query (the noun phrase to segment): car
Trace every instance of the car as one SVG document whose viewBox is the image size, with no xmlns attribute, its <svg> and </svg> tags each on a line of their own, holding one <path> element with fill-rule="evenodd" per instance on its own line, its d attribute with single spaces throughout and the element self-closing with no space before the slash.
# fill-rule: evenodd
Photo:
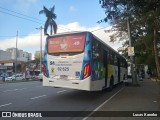
<svg viewBox="0 0 160 120">
<path fill-rule="evenodd" d="M 0 80 L 2 80 L 3 76 L 1 74 L 0 76 Z"/>
<path fill-rule="evenodd" d="M 0 80 L 4 80 L 3 81 L 7 80 L 8 75 L 5 73 L 4 73 L 0 75 Z"/>
<path fill-rule="evenodd" d="M 16 80 L 24 80 L 24 78 L 23 74 L 17 74 L 16 76 Z"/>
<path fill-rule="evenodd" d="M 38 76 L 38 80 L 42 81 L 43 79 L 43 73 L 40 73 Z"/>
<path fill-rule="evenodd" d="M 13 79 L 11 75 L 10 77 L 6 77 L 5 80 L 10 81 L 14 80 Z"/>
<path fill-rule="evenodd" d="M 16 78 L 15 75 L 13 75 L 10 77 L 7 78 L 9 79 L 16 80 L 14 79 L 19 80 L 24 80 L 24 78 L 23 74 L 16 74 Z"/>
</svg>

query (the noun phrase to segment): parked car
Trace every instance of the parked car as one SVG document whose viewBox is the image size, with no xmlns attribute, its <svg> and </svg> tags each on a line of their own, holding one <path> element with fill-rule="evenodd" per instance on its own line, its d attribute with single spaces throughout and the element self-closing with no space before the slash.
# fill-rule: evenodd
<svg viewBox="0 0 160 120">
<path fill-rule="evenodd" d="M 10 81 L 14 80 L 12 78 L 12 76 L 8 76 L 10 77 L 6 77 L 5 80 Z"/>
<path fill-rule="evenodd" d="M 7 80 L 8 75 L 6 73 L 2 73 L 0 76 L 0 80 L 4 80 L 3 81 Z"/>
<path fill-rule="evenodd" d="M 2 80 L 3 76 L 1 74 L 0 76 L 0 80 Z"/>
<path fill-rule="evenodd" d="M 42 81 L 43 79 L 43 73 L 40 73 L 38 76 L 38 80 Z"/>
<path fill-rule="evenodd" d="M 16 80 L 24 80 L 24 76 L 21 74 L 16 74 Z M 12 77 L 8 77 L 8 79 L 15 80 L 15 75 L 10 76 Z"/>
</svg>

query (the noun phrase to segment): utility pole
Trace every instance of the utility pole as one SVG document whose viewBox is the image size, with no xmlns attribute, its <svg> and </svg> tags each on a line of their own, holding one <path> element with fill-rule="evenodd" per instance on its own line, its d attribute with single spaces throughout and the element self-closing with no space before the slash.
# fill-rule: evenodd
<svg viewBox="0 0 160 120">
<path fill-rule="evenodd" d="M 137 80 L 137 76 L 135 68 L 134 59 L 133 55 L 130 56 L 131 67 L 132 81 L 132 85 L 137 85 L 138 84 Z M 131 35 L 131 31 L 130 22 L 128 8 L 128 4 L 126 9 L 127 11 L 127 27 L 128 31 L 129 43 L 129 47 L 133 47 L 132 39 Z M 134 67 L 133 65 L 134 63 Z"/>
<path fill-rule="evenodd" d="M 42 73 L 42 31 L 43 27 L 41 26 L 40 28 L 36 28 L 36 29 L 40 29 L 41 33 L 40 31 L 40 73 Z"/>
<path fill-rule="evenodd" d="M 15 60 L 15 79 L 16 81 L 17 68 L 17 48 L 18 36 L 18 32 L 17 30 L 16 41 L 16 47 Z"/>
</svg>

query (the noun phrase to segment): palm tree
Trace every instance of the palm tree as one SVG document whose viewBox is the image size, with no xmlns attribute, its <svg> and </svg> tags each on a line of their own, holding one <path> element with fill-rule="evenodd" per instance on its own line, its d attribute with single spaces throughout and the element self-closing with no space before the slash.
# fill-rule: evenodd
<svg viewBox="0 0 160 120">
<path fill-rule="evenodd" d="M 45 6 L 43 6 L 43 10 L 40 11 L 39 14 L 45 14 L 47 18 L 46 23 L 45 21 L 44 32 L 45 35 L 49 35 L 47 32 L 47 31 L 49 24 L 51 28 L 50 33 L 51 36 L 52 34 L 52 27 L 54 31 L 54 34 L 58 33 L 57 32 L 57 25 L 55 21 L 53 20 L 56 19 L 57 16 L 56 15 L 54 12 L 55 6 L 53 6 L 52 9 L 51 7 L 49 11 Z"/>
</svg>

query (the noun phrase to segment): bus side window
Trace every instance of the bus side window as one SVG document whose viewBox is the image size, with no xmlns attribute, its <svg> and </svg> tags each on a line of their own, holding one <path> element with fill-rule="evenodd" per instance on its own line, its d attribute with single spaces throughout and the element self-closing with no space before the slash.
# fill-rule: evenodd
<svg viewBox="0 0 160 120">
<path fill-rule="evenodd" d="M 100 58 L 100 54 L 101 50 L 100 43 L 94 41 L 93 43 L 92 50 L 93 59 L 99 60 Z"/>
<path fill-rule="evenodd" d="M 110 51 L 108 49 L 108 55 L 107 56 L 108 60 L 108 64 L 110 64 L 110 60 L 111 62 L 110 57 Z"/>
<path fill-rule="evenodd" d="M 109 62 L 108 63 L 112 65 L 114 64 L 114 55 L 110 50 L 109 52 L 108 56 L 109 54 L 108 58 L 109 60 L 108 59 Z"/>
<path fill-rule="evenodd" d="M 114 65 L 116 65 L 117 67 L 118 63 L 118 59 L 116 55 L 114 57 Z"/>
<path fill-rule="evenodd" d="M 93 65 L 92 68 L 93 66 L 92 73 L 92 80 L 97 80 L 102 79 L 101 76 L 102 78 L 102 73 L 101 69 L 102 65 L 101 60 L 102 62 L 102 58 L 100 57 L 102 57 L 101 53 L 102 55 L 101 50 L 101 46 L 100 42 L 99 42 L 95 40 L 94 40 L 92 44 L 92 55 L 93 59 L 92 64 Z"/>
</svg>

